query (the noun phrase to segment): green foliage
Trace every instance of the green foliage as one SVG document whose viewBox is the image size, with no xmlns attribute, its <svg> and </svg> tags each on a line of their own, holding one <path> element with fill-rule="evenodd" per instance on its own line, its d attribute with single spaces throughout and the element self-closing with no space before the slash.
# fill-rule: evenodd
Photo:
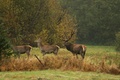
<svg viewBox="0 0 120 80">
<path fill-rule="evenodd" d="M 10 50 L 10 46 L 7 36 L 7 32 L 4 30 L 5 26 L 4 28 L 1 22 L 0 23 L 0 59 L 7 57 L 9 57 L 11 54 Z"/>
<path fill-rule="evenodd" d="M 63 35 L 63 34 L 65 30 L 62 30 L 62 34 L 61 31 L 59 34 L 59 29 L 61 29 L 61 25 L 63 27 L 70 28 L 74 28 L 75 26 L 74 20 L 72 16 L 71 18 L 70 16 L 60 5 L 56 0 L 36 0 L 38 1 L 30 0 L 19 0 L 21 1 L 15 0 L 2 0 L 1 4 L 0 6 L 2 11 L 1 12 L 3 13 L 1 17 L 5 26 L 8 30 L 7 31 L 9 35 L 8 37 L 9 37 L 14 45 L 29 44 L 33 46 L 34 46 L 37 44 L 33 42 L 36 38 L 41 37 L 43 38 L 44 42 L 51 44 L 61 44 L 59 45 L 63 44 L 58 42 L 60 42 L 60 39 L 58 35 Z"/>
</svg>

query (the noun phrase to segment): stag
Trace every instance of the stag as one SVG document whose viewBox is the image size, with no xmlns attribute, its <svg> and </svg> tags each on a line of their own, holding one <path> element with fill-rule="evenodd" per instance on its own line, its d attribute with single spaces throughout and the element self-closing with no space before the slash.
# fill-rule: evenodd
<svg viewBox="0 0 120 80">
<path fill-rule="evenodd" d="M 20 46 L 12 46 L 13 52 L 14 50 L 15 54 L 16 52 L 20 59 L 20 54 L 22 54 L 26 53 L 28 57 L 29 60 L 30 52 L 32 48 L 30 45 L 22 45 Z"/>
<path fill-rule="evenodd" d="M 65 38 L 61 40 L 65 41 L 64 42 L 64 44 L 67 50 L 71 52 L 72 52 L 73 55 L 77 55 L 76 56 L 78 59 L 78 54 L 80 54 L 83 59 L 84 59 L 86 51 L 86 46 L 82 44 L 74 44 L 69 42 L 69 41 L 72 37 L 75 32 L 75 31 L 72 30 L 70 36 L 68 38 L 65 32 L 64 36 L 65 34 Z"/>
<path fill-rule="evenodd" d="M 58 51 L 60 47 L 56 45 L 44 45 L 43 46 L 42 41 L 40 37 L 39 39 L 34 42 L 37 42 L 38 47 L 39 47 L 41 52 L 43 55 L 44 56 L 46 54 L 52 53 L 56 55 L 57 55 Z"/>
</svg>

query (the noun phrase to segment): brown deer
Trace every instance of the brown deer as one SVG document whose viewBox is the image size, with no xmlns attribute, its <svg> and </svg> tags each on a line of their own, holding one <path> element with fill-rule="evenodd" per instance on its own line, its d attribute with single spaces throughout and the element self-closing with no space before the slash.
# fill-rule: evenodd
<svg viewBox="0 0 120 80">
<path fill-rule="evenodd" d="M 19 56 L 20 59 L 20 54 L 22 54 L 26 53 L 28 57 L 29 60 L 30 52 L 32 48 L 30 45 L 22 45 L 20 46 L 12 46 L 13 51 Z"/>
<path fill-rule="evenodd" d="M 44 57 L 45 54 L 54 53 L 56 56 L 60 47 L 56 45 L 44 45 L 43 46 L 42 41 L 40 37 L 39 39 L 34 42 L 37 42 L 38 47 L 40 48 L 41 52 L 43 55 Z"/>
<path fill-rule="evenodd" d="M 84 59 L 86 51 L 86 46 L 81 44 L 74 44 L 69 42 L 69 41 L 72 37 L 75 32 L 75 31 L 72 30 L 70 36 L 71 37 L 67 37 L 65 33 L 64 36 L 65 34 L 65 39 L 61 39 L 64 41 L 64 44 L 67 50 L 73 53 L 74 56 L 75 54 L 78 59 L 78 55 L 79 53 L 82 57 Z"/>
</svg>

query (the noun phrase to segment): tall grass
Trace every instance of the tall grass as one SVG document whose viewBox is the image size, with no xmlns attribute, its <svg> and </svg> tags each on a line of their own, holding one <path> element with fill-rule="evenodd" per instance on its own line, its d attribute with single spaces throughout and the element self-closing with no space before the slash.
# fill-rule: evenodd
<svg viewBox="0 0 120 80">
<path fill-rule="evenodd" d="M 38 49 L 35 48 L 32 52 L 34 54 L 32 54 L 29 60 L 26 60 L 28 59 L 23 57 L 19 59 L 16 58 L 4 59 L 1 61 L 0 62 L 0 71 L 26 71 L 37 70 L 54 69 L 66 70 L 79 71 L 87 71 L 98 72 L 102 72 L 114 74 L 120 74 L 120 66 L 119 59 L 120 61 L 120 56 L 115 56 L 117 55 L 113 52 L 111 51 L 109 52 L 108 50 L 108 52 L 104 50 L 104 48 L 99 51 L 100 50 L 96 51 L 98 50 L 94 51 L 96 50 L 94 49 L 98 47 L 92 48 L 90 47 L 92 46 L 88 47 L 87 53 L 85 58 L 83 61 L 80 55 L 78 59 L 71 54 L 71 53 L 64 49 L 61 49 L 58 54 L 57 56 L 56 56 L 52 54 L 45 55 L 43 58 L 42 56 L 38 50 Z M 35 54 L 41 57 L 39 57 L 39 58 L 43 64 L 43 65 L 33 56 L 32 55 L 34 55 Z M 93 49 L 95 50 L 92 50 Z"/>
</svg>

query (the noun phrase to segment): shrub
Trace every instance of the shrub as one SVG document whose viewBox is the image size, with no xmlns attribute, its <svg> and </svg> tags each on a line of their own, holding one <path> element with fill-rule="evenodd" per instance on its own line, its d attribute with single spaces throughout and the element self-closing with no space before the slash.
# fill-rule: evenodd
<svg viewBox="0 0 120 80">
<path fill-rule="evenodd" d="M 0 22 L 0 59 L 2 59 L 4 57 L 9 57 L 11 55 L 10 50 L 10 46 L 9 41 L 7 37 L 7 33 L 1 21 Z"/>
</svg>

